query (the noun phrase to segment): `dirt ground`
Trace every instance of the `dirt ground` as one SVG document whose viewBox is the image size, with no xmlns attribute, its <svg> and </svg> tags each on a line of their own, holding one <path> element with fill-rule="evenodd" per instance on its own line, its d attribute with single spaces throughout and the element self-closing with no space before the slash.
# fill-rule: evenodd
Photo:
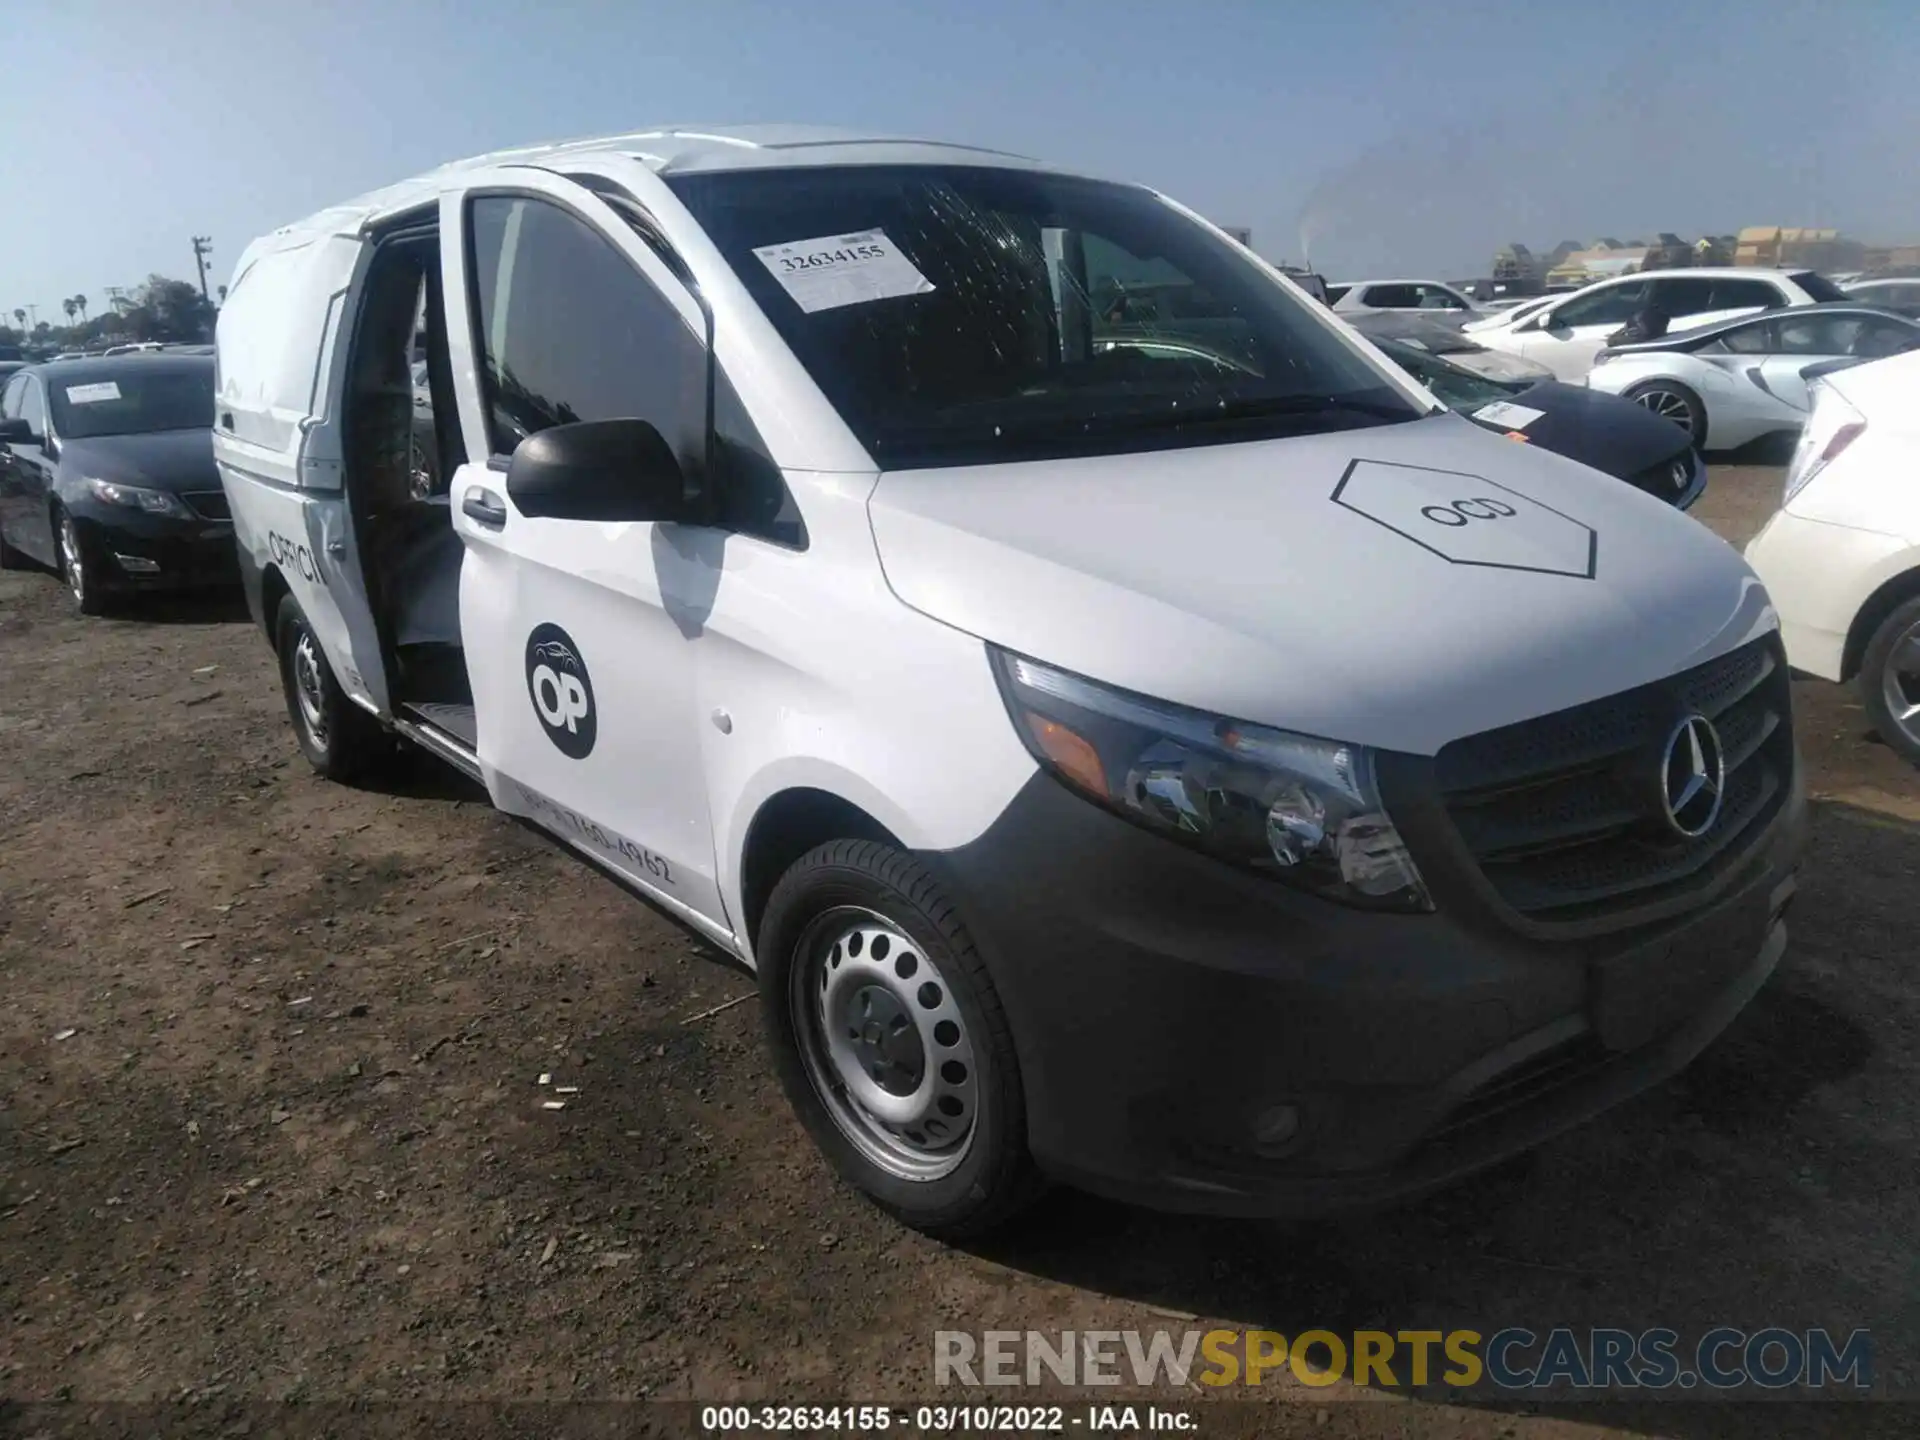
<svg viewBox="0 0 1920 1440">
<path fill-rule="evenodd" d="M 1499 1171 L 1409 1209 L 1306 1226 L 1167 1218 L 1058 1192 L 1015 1237 L 964 1252 L 907 1233 L 838 1186 L 786 1110 L 757 1041 L 752 985 L 672 924 L 424 758 L 378 790 L 315 780 L 294 748 L 266 644 L 243 618 L 219 607 L 174 606 L 156 618 L 81 621 L 50 576 L 0 575 L 0 1434 L 7 1402 L 550 1399 L 947 1400 L 931 1386 L 935 1329 L 1382 1328 L 1819 1326 L 1872 1328 L 1877 1387 L 1916 1394 L 1920 985 L 1913 975 L 1920 779 L 1871 739 L 1851 692 L 1803 681 L 1796 697 L 1817 815 L 1787 961 L 1737 1024 L 1679 1080 Z M 1278 1392 L 1257 1428 L 1337 1435 L 1590 1434 L 1569 1407 L 1354 1390 Z M 1889 1405 L 1735 1407 L 1675 1401 L 1609 1417 L 1647 1434 L 1856 1433 L 1893 1423 Z M 1696 515 L 1739 544 L 1778 499 L 1779 470 L 1719 468 Z"/>
</svg>

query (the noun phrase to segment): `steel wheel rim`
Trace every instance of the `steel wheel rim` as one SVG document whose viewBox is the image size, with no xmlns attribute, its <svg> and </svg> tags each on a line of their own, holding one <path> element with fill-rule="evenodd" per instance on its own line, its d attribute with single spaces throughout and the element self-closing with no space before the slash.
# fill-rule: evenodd
<svg viewBox="0 0 1920 1440">
<path fill-rule="evenodd" d="M 324 692 L 317 645 L 310 631 L 303 631 L 294 648 L 292 662 L 295 695 L 303 723 L 317 747 L 324 749 L 327 742 L 327 729 L 323 710 Z"/>
<path fill-rule="evenodd" d="M 76 602 L 84 606 L 86 599 L 86 573 L 77 530 L 70 516 L 61 516 L 60 547 L 62 561 L 69 589 Z"/>
<path fill-rule="evenodd" d="M 1890 716 L 1910 742 L 1920 743 L 1920 621 L 1914 621 L 1896 642 L 1889 653 L 1882 677 L 1883 692 Z"/>
<path fill-rule="evenodd" d="M 978 1072 L 971 1036 L 945 975 L 897 925 L 868 909 L 840 906 L 821 915 L 806 928 L 795 949 L 789 997 L 801 1055 L 810 1080 L 837 1127 L 869 1163 L 898 1178 L 924 1182 L 950 1175 L 968 1155 L 977 1125 Z"/>
<path fill-rule="evenodd" d="M 1682 428 L 1691 436 L 1694 432 L 1693 409 L 1685 397 L 1674 391 L 1660 388 L 1641 391 L 1635 398 L 1639 404 Z"/>
</svg>

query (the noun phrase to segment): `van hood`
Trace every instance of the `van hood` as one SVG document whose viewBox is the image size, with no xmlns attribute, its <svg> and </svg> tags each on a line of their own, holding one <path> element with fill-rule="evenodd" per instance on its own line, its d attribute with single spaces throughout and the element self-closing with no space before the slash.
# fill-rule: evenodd
<svg viewBox="0 0 1920 1440">
<path fill-rule="evenodd" d="M 1697 665 L 1778 624 L 1764 590 L 1738 554 L 1699 524 L 1642 492 L 1561 457 L 1490 434 L 1458 416 L 1439 414 L 1418 421 L 1325 435 L 1118 456 L 881 474 L 868 505 L 885 577 L 900 600 L 930 617 L 1013 651 L 1128 690 L 1243 720 L 1409 753 L 1432 754 L 1451 739 L 1590 701 Z"/>
</svg>

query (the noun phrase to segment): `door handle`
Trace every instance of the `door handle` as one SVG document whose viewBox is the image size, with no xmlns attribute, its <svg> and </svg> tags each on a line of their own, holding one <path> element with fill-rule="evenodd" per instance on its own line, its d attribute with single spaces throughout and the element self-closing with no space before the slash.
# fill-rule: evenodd
<svg viewBox="0 0 1920 1440">
<path fill-rule="evenodd" d="M 467 491 L 462 500 L 462 512 L 478 524 L 495 529 L 503 528 L 506 523 L 508 516 L 504 502 L 490 490 L 476 487 Z"/>
</svg>

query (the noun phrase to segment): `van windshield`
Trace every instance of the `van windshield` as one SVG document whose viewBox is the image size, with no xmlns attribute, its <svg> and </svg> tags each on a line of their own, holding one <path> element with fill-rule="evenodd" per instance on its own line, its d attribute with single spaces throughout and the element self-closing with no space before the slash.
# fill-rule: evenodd
<svg viewBox="0 0 1920 1440">
<path fill-rule="evenodd" d="M 670 177 L 670 183 L 875 461 L 885 469 L 970 464 L 1206 444 L 1370 426 L 1416 419 L 1423 409 L 1313 317 L 1245 253 L 1142 189 L 1036 172 L 971 166 L 874 166 L 712 173 Z"/>
</svg>

